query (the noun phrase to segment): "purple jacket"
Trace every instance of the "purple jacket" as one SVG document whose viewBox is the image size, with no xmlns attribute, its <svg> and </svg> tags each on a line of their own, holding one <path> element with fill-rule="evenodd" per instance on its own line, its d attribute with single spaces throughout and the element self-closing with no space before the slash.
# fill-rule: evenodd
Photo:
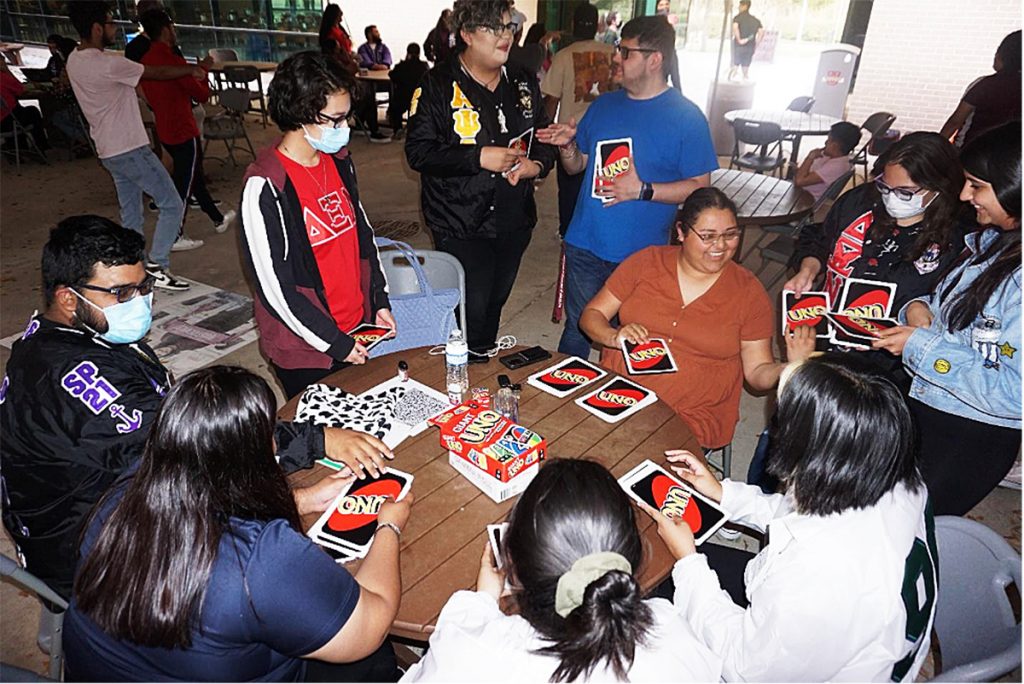
<svg viewBox="0 0 1024 684">
<path fill-rule="evenodd" d="M 392 63 L 392 57 L 389 48 L 382 42 L 381 42 L 372 47 L 368 42 L 361 45 L 358 49 L 358 54 L 359 64 L 361 68 L 369 68 L 374 65 L 381 64 L 391 67 Z"/>
</svg>

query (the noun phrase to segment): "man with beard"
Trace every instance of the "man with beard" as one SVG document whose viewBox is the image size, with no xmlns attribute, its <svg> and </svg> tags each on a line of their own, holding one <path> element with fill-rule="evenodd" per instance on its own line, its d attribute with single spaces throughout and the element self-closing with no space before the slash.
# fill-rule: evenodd
<svg viewBox="0 0 1024 684">
<path fill-rule="evenodd" d="M 95 503 L 118 477 L 135 469 L 162 398 L 171 386 L 170 374 L 143 339 L 150 327 L 154 279 L 144 268 L 144 237 L 99 216 L 75 216 L 64 220 L 52 231 L 43 251 L 42 269 L 46 311 L 33 316 L 22 338 L 14 344 L 0 391 L 0 462 L 3 521 L 28 569 L 64 597 L 70 596 L 81 528 Z M 390 451 L 373 437 L 352 431 L 279 422 L 275 434 L 279 461 L 286 472 L 309 466 L 324 455 L 375 475 Z M 319 485 L 293 490 L 300 515 L 324 509 L 339 492 L 346 479 L 326 477 Z"/>
</svg>

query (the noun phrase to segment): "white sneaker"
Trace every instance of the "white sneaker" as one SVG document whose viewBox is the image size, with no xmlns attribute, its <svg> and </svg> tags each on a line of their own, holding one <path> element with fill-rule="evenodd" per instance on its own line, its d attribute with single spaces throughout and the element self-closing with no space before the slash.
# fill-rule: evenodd
<svg viewBox="0 0 1024 684">
<path fill-rule="evenodd" d="M 1021 482 L 1022 478 L 1022 472 L 1021 461 L 1018 459 L 1010 470 L 1000 483 L 999 486 L 1017 490 L 1021 490 L 1022 486 Z"/>
<path fill-rule="evenodd" d="M 237 216 L 237 212 L 234 210 L 229 210 L 223 214 L 223 220 L 219 223 L 214 225 L 214 229 L 217 233 L 221 234 L 227 231 L 231 224 Z"/>
<path fill-rule="evenodd" d="M 154 278 L 154 287 L 172 291 L 181 291 L 189 289 L 190 284 L 182 280 L 177 279 L 170 271 L 153 262 L 146 263 L 146 272 Z"/>
<path fill-rule="evenodd" d="M 200 239 L 193 239 L 183 235 L 172 245 L 171 252 L 187 251 L 196 249 L 203 246 L 204 241 Z"/>
</svg>

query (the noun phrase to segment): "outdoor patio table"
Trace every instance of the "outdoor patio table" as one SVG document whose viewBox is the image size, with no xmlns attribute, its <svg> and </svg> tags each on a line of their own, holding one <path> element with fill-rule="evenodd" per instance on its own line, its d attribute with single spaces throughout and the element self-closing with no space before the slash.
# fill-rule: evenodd
<svg viewBox="0 0 1024 684">
<path fill-rule="evenodd" d="M 718 169 L 711 174 L 711 185 L 726 194 L 737 205 L 737 218 L 740 225 L 775 225 L 788 223 L 799 220 L 808 214 L 813 209 L 814 199 L 809 192 L 796 186 L 790 181 L 767 175 L 731 169 Z"/>
<path fill-rule="evenodd" d="M 386 70 L 366 70 L 360 69 L 356 76 L 360 80 L 377 83 L 390 83 L 390 73 Z"/>
<path fill-rule="evenodd" d="M 770 110 L 743 109 L 726 112 L 723 118 L 731 124 L 738 118 L 756 122 L 779 124 L 783 134 L 792 138 L 792 150 L 789 163 L 791 169 L 796 169 L 800 145 L 803 135 L 827 135 L 831 126 L 843 120 L 832 116 L 821 114 L 799 112 L 788 110 Z"/>
<path fill-rule="evenodd" d="M 516 498 L 496 504 L 448 464 L 446 450 L 441 447 L 437 428 L 431 428 L 406 440 L 395 449 L 394 467 L 413 474 L 415 500 L 401 540 L 401 566 L 403 591 L 399 610 L 391 634 L 420 641 L 427 640 L 442 608 L 454 591 L 474 588 L 485 539 L 485 525 L 504 520 Z M 659 401 L 617 424 L 609 424 L 585 412 L 572 401 L 600 385 L 598 381 L 561 400 L 526 384 L 526 377 L 566 357 L 555 352 L 552 359 L 511 372 L 496 360 L 470 367 L 470 385 L 497 391 L 497 375 L 504 374 L 523 386 L 520 404 L 520 422 L 548 440 L 548 457 L 586 457 L 604 464 L 617 478 L 646 458 L 664 464 L 664 450 L 682 447 L 700 455 L 699 444 L 689 429 L 667 404 Z M 443 391 L 445 370 L 444 356 L 430 356 L 426 347 L 370 359 L 365 365 L 348 367 L 329 376 L 323 382 L 358 394 L 396 375 L 398 360 L 406 360 L 411 378 Z M 637 518 L 644 540 L 646 558 L 639 577 L 644 591 L 650 590 L 670 574 L 674 561 L 649 518 L 639 512 Z M 319 464 L 291 475 L 288 480 L 293 487 L 312 485 L 333 471 Z M 278 412 L 281 419 L 293 418 L 298 399 L 291 400 Z M 318 515 L 307 515 L 302 520 L 305 529 L 314 523 Z M 345 566 L 355 572 L 358 560 Z"/>
</svg>

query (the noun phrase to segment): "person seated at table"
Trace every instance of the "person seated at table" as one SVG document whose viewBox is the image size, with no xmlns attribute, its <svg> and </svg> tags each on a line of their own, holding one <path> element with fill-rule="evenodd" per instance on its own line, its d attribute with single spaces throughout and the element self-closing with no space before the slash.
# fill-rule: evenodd
<svg viewBox="0 0 1024 684">
<path fill-rule="evenodd" d="M 775 386 L 783 365 L 774 360 L 771 343 L 777 320 L 763 285 L 746 269 L 732 260 L 740 241 L 735 204 L 717 188 L 699 188 L 689 196 L 676 216 L 676 230 L 680 246 L 650 246 L 624 260 L 584 310 L 579 325 L 589 338 L 602 345 L 601 363 L 616 373 L 627 375 L 622 347 L 623 341 L 645 343 L 652 337 L 664 339 L 678 368 L 678 372 L 645 376 L 642 381 L 681 416 L 705 448 L 714 449 L 730 444 L 739 416 L 740 393 L 745 380 L 753 390 L 764 391 Z M 810 328 L 799 327 L 785 338 L 789 360 L 804 359 L 813 349 L 814 339 Z M 619 327 L 610 325 L 617 315 Z"/>
<path fill-rule="evenodd" d="M 25 86 L 13 75 L 8 66 L 6 60 L 0 59 L 0 131 L 7 132 L 13 131 L 15 119 L 23 128 L 27 129 L 39 151 L 44 154 L 50 148 L 41 112 L 38 108 L 22 106 L 18 101 L 19 96 L 25 92 Z"/>
<path fill-rule="evenodd" d="M 874 168 L 875 182 L 860 185 L 842 195 L 830 209 L 823 223 L 809 225 L 801 231 L 791 264 L 798 264 L 798 271 L 782 288 L 801 294 L 812 289 L 824 269 L 824 282 L 820 287 L 829 294 L 833 308 L 838 308 L 845 283 L 850 278 L 889 282 L 896 286 L 891 308 L 893 314 L 910 300 L 929 294 L 959 253 L 965 233 L 970 227 L 959 197 L 963 182 L 963 172 L 956 150 L 948 140 L 933 132 L 914 132 L 901 139 L 880 156 Z M 878 368 L 906 390 L 910 381 L 897 357 L 882 351 L 863 351 Z"/>
<path fill-rule="evenodd" d="M 1020 122 L 1010 122 L 973 138 L 960 152 L 966 176 L 961 197 L 972 204 L 983 231 L 966 236 L 966 248 L 932 294 L 910 302 L 899 315 L 908 326 L 884 332 L 874 345 L 900 355 L 913 380 L 908 402 L 919 427 L 922 466 L 937 515 L 964 515 L 992 491 L 1019 457 L 1021 442 L 1021 150 Z"/>
<path fill-rule="evenodd" d="M 662 598 L 644 600 L 638 578 L 644 557 L 644 543 L 638 532 L 633 505 L 614 477 L 598 462 L 578 459 L 554 459 L 546 462 L 515 505 L 502 544 L 503 567 L 497 569 L 489 543 L 485 544 L 475 591 L 457 591 L 443 608 L 423 659 L 411 667 L 401 681 L 719 681 L 721 673 L 721 658 L 699 643 L 698 638 L 679 615 L 679 607 Z M 498 605 L 506 586 L 510 587 L 514 614 L 505 614 Z"/>
<path fill-rule="evenodd" d="M 789 364 L 780 381 L 778 405 L 772 424 L 770 471 L 782 481 L 786 493 L 765 494 L 757 487 L 727 479 L 719 482 L 701 459 L 686 451 L 667 452 L 677 474 L 730 513 L 730 520 L 764 534 L 767 543 L 757 555 L 707 544 L 697 548 L 689 524 L 642 506 L 657 523 L 658 532 L 676 561 L 671 578 L 655 592 L 671 594 L 677 610 L 707 647 L 724 659 L 724 681 L 914 681 L 927 655 L 936 606 L 937 564 L 933 519 L 913 449 L 913 423 L 900 391 L 857 355 L 828 354 L 802 363 Z"/>
<path fill-rule="evenodd" d="M 374 25 L 369 25 L 364 30 L 366 42 L 358 48 L 358 53 L 359 64 L 361 68 L 375 71 L 379 70 L 388 71 L 392 64 L 392 58 L 390 50 L 382 41 L 378 27 Z"/>
<path fill-rule="evenodd" d="M 40 69 L 34 68 L 21 68 L 22 73 L 28 78 L 44 79 L 51 81 L 57 80 L 64 72 L 68 55 L 77 45 L 74 41 L 59 34 L 50 34 L 46 40 L 47 47 L 50 52 L 50 56 L 45 67 Z"/>
<path fill-rule="evenodd" d="M 274 454 L 275 396 L 265 381 L 245 369 L 215 365 L 189 374 L 170 390 L 157 413 L 138 469 L 114 485 L 95 508 L 84 535 L 72 601 L 65 620 L 63 637 L 67 681 L 302 681 L 393 681 L 398 676 L 393 652 L 386 639 L 400 602 L 399 541 L 413 498 L 411 491 L 400 502 L 388 501 L 381 506 L 373 544 L 354 576 L 304 535 L 300 515 L 325 509 L 334 497 L 322 499 L 313 509 L 299 510 Z"/>
<path fill-rule="evenodd" d="M 391 81 L 392 89 L 387 114 L 396 138 L 402 132 L 402 118 L 409 109 L 412 101 L 414 91 L 430 67 L 426 62 L 420 59 L 420 46 L 416 43 L 410 43 L 407 47 L 406 57 L 396 65 L 389 74 Z"/>
<path fill-rule="evenodd" d="M 242 256 L 255 290 L 254 306 L 261 348 L 289 398 L 345 365 L 366 363 L 367 350 L 347 333 L 364 321 L 396 328 L 390 309 L 383 270 L 374 241 L 374 233 L 360 202 L 354 166 L 347 147 L 349 136 L 348 120 L 355 80 L 337 61 L 313 51 L 294 54 L 280 65 L 268 89 L 268 113 L 284 135 L 276 145 L 262 151 L 246 172 L 242 203 Z"/>
<path fill-rule="evenodd" d="M 852 167 L 849 156 L 860 140 L 861 132 L 857 126 L 849 122 L 841 121 L 831 126 L 825 145 L 810 152 L 799 167 L 793 180 L 794 184 L 807 190 L 817 202 L 832 183 L 849 171 Z"/>
</svg>

